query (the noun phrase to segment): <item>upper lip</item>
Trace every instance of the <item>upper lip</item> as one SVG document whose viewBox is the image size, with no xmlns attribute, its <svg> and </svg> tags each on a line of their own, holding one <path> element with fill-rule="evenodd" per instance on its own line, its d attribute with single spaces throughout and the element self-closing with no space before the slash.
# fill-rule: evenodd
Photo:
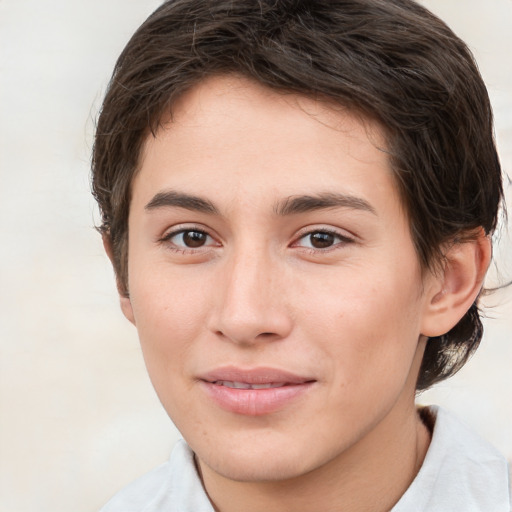
<svg viewBox="0 0 512 512">
<path fill-rule="evenodd" d="M 208 371 L 200 375 L 198 379 L 212 383 L 218 381 L 241 382 L 251 384 L 283 383 L 288 384 L 301 384 L 314 381 L 315 379 L 305 376 L 298 375 L 291 372 L 280 369 L 269 367 L 242 368 L 231 366 L 227 366 Z"/>
</svg>

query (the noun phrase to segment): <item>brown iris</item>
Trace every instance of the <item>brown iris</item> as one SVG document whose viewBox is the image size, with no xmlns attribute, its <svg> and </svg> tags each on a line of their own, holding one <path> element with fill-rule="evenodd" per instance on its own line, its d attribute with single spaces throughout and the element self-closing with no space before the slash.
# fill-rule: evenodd
<svg viewBox="0 0 512 512">
<path fill-rule="evenodd" d="M 182 235 L 183 239 L 183 243 L 190 248 L 195 248 L 202 247 L 205 243 L 207 239 L 208 234 L 198 231 L 185 231 Z"/>
<path fill-rule="evenodd" d="M 333 245 L 335 241 L 335 235 L 325 232 L 317 232 L 310 234 L 310 242 L 312 247 L 319 249 L 327 248 Z"/>
</svg>

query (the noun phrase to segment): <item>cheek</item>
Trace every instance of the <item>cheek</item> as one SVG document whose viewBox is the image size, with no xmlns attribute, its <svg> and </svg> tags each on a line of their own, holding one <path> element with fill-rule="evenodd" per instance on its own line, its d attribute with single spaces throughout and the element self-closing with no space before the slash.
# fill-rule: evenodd
<svg viewBox="0 0 512 512">
<path fill-rule="evenodd" d="M 198 326 L 198 320 L 204 313 L 206 305 L 205 281 L 195 273 L 183 271 L 179 267 L 174 269 L 165 261 L 154 260 L 134 270 L 130 277 L 130 292 L 136 325 L 141 335 L 151 330 L 158 340 L 160 336 L 169 337 L 178 340 L 182 338 L 176 334 L 183 332 L 185 333 Z"/>
<path fill-rule="evenodd" d="M 353 279 L 348 276 L 335 282 L 325 282 L 322 292 L 304 302 L 305 319 L 305 338 L 314 339 L 325 360 L 329 361 L 329 373 L 336 382 L 336 386 L 350 389 L 354 397 L 364 390 L 400 387 L 406 379 L 416 351 L 419 334 L 418 319 L 419 305 L 414 287 L 404 280 L 388 278 L 384 279 L 366 273 L 365 279 Z"/>
<path fill-rule="evenodd" d="M 146 272 L 140 273 L 131 288 L 132 306 L 141 346 L 148 371 L 157 392 L 161 395 L 160 390 L 170 380 L 178 380 L 186 370 L 184 363 L 188 360 L 188 356 L 194 345 L 194 341 L 200 337 L 202 328 L 205 323 L 205 314 L 209 307 L 204 288 L 176 275 L 171 276 L 153 267 Z"/>
</svg>

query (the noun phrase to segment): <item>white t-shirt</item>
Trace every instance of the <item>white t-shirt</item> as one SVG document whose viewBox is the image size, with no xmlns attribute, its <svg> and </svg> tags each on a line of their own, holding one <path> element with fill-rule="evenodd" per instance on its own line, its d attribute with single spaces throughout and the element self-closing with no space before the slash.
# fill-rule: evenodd
<svg viewBox="0 0 512 512">
<path fill-rule="evenodd" d="M 497 450 L 474 433 L 444 409 L 430 406 L 429 413 L 435 422 L 431 444 L 418 475 L 391 512 L 511 512 L 507 463 Z M 117 494 L 99 512 L 215 512 L 205 492 L 194 464 L 193 452 L 182 439 L 177 444 L 167 462 L 129 485 Z"/>
</svg>

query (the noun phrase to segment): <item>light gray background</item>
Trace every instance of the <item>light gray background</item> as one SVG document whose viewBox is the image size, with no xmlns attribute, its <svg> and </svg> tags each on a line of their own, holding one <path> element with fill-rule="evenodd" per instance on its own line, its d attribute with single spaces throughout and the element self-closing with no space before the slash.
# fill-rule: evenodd
<svg viewBox="0 0 512 512">
<path fill-rule="evenodd" d="M 95 510 L 121 486 L 166 459 L 177 434 L 157 400 L 145 372 L 134 329 L 124 320 L 118 309 L 112 273 L 93 225 L 99 219 L 89 192 L 88 175 L 94 120 L 116 57 L 135 29 L 160 2 L 156 0 L 0 0 L 0 508 L 0 512 L 78 512 Z M 512 292 L 495 295 L 485 338 L 479 353 L 457 377 L 419 398 L 421 402 L 446 404 L 512 459 L 512 369 Z M 443 17 L 474 51 L 487 83 L 495 109 L 497 134 L 504 169 L 512 175 L 512 139 L 511 0 L 426 0 L 422 2 Z M 510 242 L 505 237 L 497 254 L 502 273 L 512 278 Z"/>
</svg>

